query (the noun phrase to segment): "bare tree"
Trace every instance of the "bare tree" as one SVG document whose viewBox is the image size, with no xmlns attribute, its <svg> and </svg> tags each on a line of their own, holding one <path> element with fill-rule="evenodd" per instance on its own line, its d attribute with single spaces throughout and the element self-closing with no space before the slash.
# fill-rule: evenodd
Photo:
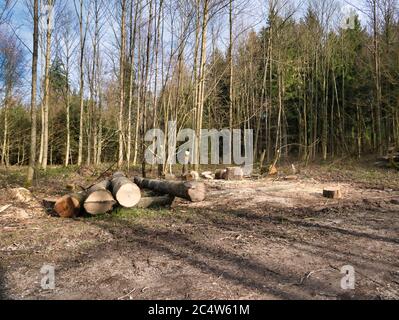
<svg viewBox="0 0 399 320">
<path fill-rule="evenodd" d="M 4 124 L 3 139 L 1 157 L 1 163 L 4 167 L 9 165 L 9 156 L 7 151 L 9 148 L 9 113 L 12 102 L 12 95 L 15 88 L 20 82 L 23 62 L 23 53 L 16 38 L 12 36 L 8 36 L 0 30 L 0 85 L 2 82 L 4 89 Z M 0 87 L 0 93 L 2 91 Z"/>
<path fill-rule="evenodd" d="M 50 87 L 50 76 L 51 52 L 53 23 L 52 18 L 54 11 L 54 0 L 47 0 L 46 3 L 46 39 L 45 67 L 44 92 L 43 110 L 44 122 L 43 120 L 44 128 L 41 129 L 44 131 L 43 138 L 43 145 L 41 146 L 43 150 L 42 168 L 45 170 L 47 169 L 48 161 L 49 139 L 49 109 Z"/>
<path fill-rule="evenodd" d="M 123 150 L 124 145 L 123 122 L 124 113 L 125 85 L 125 62 L 126 54 L 125 50 L 126 46 L 126 14 L 127 4 L 126 0 L 121 0 L 120 4 L 121 8 L 120 36 L 120 49 L 119 82 L 119 109 L 118 132 L 119 140 L 118 168 L 122 167 L 124 159 L 124 155 Z"/>
<path fill-rule="evenodd" d="M 28 172 L 27 177 L 27 185 L 31 185 L 33 181 L 35 169 L 36 157 L 36 135 L 37 131 L 36 116 L 36 105 L 37 75 L 38 53 L 38 45 L 39 27 L 38 29 L 39 21 L 39 7 L 38 0 L 34 0 L 33 9 L 33 44 L 32 67 L 32 71 L 31 94 L 31 134 L 30 155 Z"/>
<path fill-rule="evenodd" d="M 79 65 L 80 71 L 79 90 L 80 102 L 80 108 L 79 131 L 79 135 L 78 158 L 78 165 L 81 166 L 83 159 L 83 135 L 84 107 L 84 59 L 88 27 L 87 26 L 89 22 L 89 10 L 87 10 L 86 17 L 86 22 L 84 15 L 84 0 L 79 0 L 79 4 L 77 2 L 78 0 L 74 0 L 74 4 L 76 13 L 78 17 L 79 22 L 80 44 L 80 61 Z"/>
</svg>

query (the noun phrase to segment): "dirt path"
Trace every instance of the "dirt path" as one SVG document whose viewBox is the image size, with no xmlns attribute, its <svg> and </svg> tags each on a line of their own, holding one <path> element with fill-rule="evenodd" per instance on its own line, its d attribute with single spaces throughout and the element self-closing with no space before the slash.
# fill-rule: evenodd
<svg viewBox="0 0 399 320">
<path fill-rule="evenodd" d="M 399 197 L 399 193 L 392 190 L 383 191 L 358 187 L 349 183 L 341 183 L 345 199 L 334 201 L 320 197 L 321 190 L 330 184 L 310 179 L 290 182 L 267 180 L 237 183 L 210 182 L 208 201 L 197 205 L 177 201 L 171 210 L 124 213 L 93 219 L 64 220 L 48 217 L 35 207 L 24 207 L 17 202 L 0 215 L 0 297 L 17 299 L 257 299 L 399 299 L 399 206 L 391 201 Z M 56 272 L 56 290 L 45 291 L 40 288 L 40 270 L 44 264 L 54 265 Z M 356 289 L 352 291 L 341 290 L 341 269 L 345 265 L 354 266 L 356 273 Z"/>
</svg>

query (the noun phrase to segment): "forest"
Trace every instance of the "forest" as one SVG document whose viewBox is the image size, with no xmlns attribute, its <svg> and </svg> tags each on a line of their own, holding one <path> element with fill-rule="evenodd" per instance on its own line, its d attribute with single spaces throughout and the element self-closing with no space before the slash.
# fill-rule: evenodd
<svg viewBox="0 0 399 320">
<path fill-rule="evenodd" d="M 268 163 L 278 157 L 293 157 L 307 162 L 345 156 L 358 157 L 367 154 L 382 155 L 399 144 L 399 54 L 399 34 L 398 3 L 394 0 L 373 0 L 355 1 L 351 10 L 345 12 L 338 1 L 316 0 L 301 2 L 290 0 L 270 0 L 259 4 L 246 0 L 203 0 L 181 1 L 155 0 L 126 0 L 114 1 L 92 0 L 54 1 L 3 1 L 0 9 L 1 159 L 2 166 L 29 165 L 35 169 L 46 169 L 48 165 L 97 165 L 101 163 L 117 161 L 119 166 L 143 163 L 146 131 L 156 127 L 168 132 L 168 122 L 176 121 L 179 128 L 192 128 L 199 135 L 201 129 L 251 129 L 254 133 L 254 151 L 257 162 L 263 155 Z M 24 22 L 34 39 L 23 40 L 20 33 Z M 262 14 L 253 15 L 254 8 Z"/>
</svg>

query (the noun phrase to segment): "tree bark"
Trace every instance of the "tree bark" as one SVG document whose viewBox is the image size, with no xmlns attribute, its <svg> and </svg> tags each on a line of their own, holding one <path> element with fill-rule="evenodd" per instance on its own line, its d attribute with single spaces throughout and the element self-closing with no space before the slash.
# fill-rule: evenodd
<svg viewBox="0 0 399 320">
<path fill-rule="evenodd" d="M 34 0 L 33 17 L 34 22 L 33 43 L 32 73 L 31 96 L 31 131 L 30 154 L 29 165 L 28 169 L 27 180 L 27 185 L 31 185 L 33 181 L 35 169 L 36 159 L 36 136 L 37 132 L 36 113 L 36 108 L 37 74 L 38 50 L 39 19 L 38 0 Z"/>
<path fill-rule="evenodd" d="M 49 137 L 49 109 L 50 87 L 50 75 L 49 75 L 51 59 L 51 50 L 52 28 L 52 23 L 51 19 L 53 10 L 54 0 L 47 0 L 48 10 L 46 24 L 47 29 L 46 32 L 46 44 L 45 67 L 45 75 L 44 98 L 43 110 L 44 122 L 43 120 L 44 128 L 41 129 L 44 130 L 43 137 L 43 147 L 42 145 L 43 152 L 42 167 L 45 171 L 47 169 L 48 161 Z"/>
<path fill-rule="evenodd" d="M 85 31 L 83 28 L 83 0 L 80 0 L 79 22 L 80 44 L 80 60 L 79 64 L 80 72 L 79 87 L 80 85 L 79 94 L 80 106 L 79 129 L 79 135 L 78 156 L 78 166 L 82 165 L 83 157 L 83 132 L 84 110 L 84 57 L 86 37 L 87 27 Z"/>
<path fill-rule="evenodd" d="M 183 183 L 179 182 L 164 181 L 156 180 L 152 180 L 136 177 L 134 180 L 139 187 L 143 189 L 149 189 L 154 191 L 160 194 L 166 194 L 188 200 L 192 202 L 201 202 L 205 200 L 206 194 L 206 187 L 203 183 L 199 182 L 187 182 Z"/>
<path fill-rule="evenodd" d="M 87 194 L 86 192 L 82 192 L 80 193 L 76 193 L 69 195 L 67 195 L 57 200 L 54 207 L 54 211 L 62 218 L 71 218 L 79 216 L 81 214 L 86 197 L 87 199 Z"/>
<path fill-rule="evenodd" d="M 145 197 L 141 198 L 141 199 L 137 206 L 138 208 L 145 209 L 157 207 L 164 207 L 172 205 L 173 202 L 175 198 L 174 197 L 169 195 L 164 195 L 166 196 L 161 196 Z"/>
<path fill-rule="evenodd" d="M 126 0 L 121 0 L 121 36 L 120 43 L 121 41 L 120 56 L 120 61 L 119 80 L 120 84 L 119 93 L 119 109 L 118 132 L 118 139 L 119 143 L 118 154 L 118 168 L 122 167 L 124 159 L 123 150 L 124 145 L 123 144 L 123 125 L 125 88 L 124 87 L 125 83 L 124 79 L 125 63 L 125 56 L 126 34 L 126 23 L 125 19 L 126 15 Z"/>
</svg>

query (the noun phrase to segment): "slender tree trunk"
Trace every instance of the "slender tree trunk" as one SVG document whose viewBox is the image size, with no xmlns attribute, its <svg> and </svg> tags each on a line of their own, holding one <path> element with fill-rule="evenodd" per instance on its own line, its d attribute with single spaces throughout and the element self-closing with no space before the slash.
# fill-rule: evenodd
<svg viewBox="0 0 399 320">
<path fill-rule="evenodd" d="M 2 166 L 6 166 L 7 168 L 7 153 L 8 145 L 9 125 L 9 105 L 11 93 L 11 89 L 10 89 L 9 85 L 7 85 L 4 103 L 4 124 L 3 141 L 1 158 L 1 162 Z"/>
<path fill-rule="evenodd" d="M 151 45 L 151 40 L 152 36 L 151 34 L 152 30 L 153 10 L 153 0 L 150 0 L 149 7 L 149 16 L 147 34 L 146 58 L 144 75 L 143 96 L 143 106 L 142 129 L 142 173 L 143 177 L 146 177 L 146 167 L 145 150 L 146 146 L 145 141 L 145 136 L 147 128 L 147 93 L 149 73 L 149 68 Z"/>
<path fill-rule="evenodd" d="M 201 53 L 200 59 L 199 82 L 198 96 L 197 103 L 197 113 L 196 140 L 195 171 L 199 171 L 200 160 L 201 140 L 201 133 L 203 121 L 204 96 L 205 94 L 205 77 L 206 55 L 207 33 L 208 22 L 209 8 L 209 0 L 204 0 L 203 12 L 202 25 Z"/>
<path fill-rule="evenodd" d="M 32 184 L 34 176 L 36 159 L 36 135 L 37 131 L 36 116 L 36 101 L 37 79 L 37 73 L 38 51 L 38 36 L 39 32 L 38 28 L 39 22 L 39 17 L 38 0 L 34 0 L 33 5 L 33 21 L 34 25 L 33 38 L 32 73 L 31 94 L 31 131 L 30 154 L 29 165 L 27 177 L 27 184 L 28 186 Z"/>
<path fill-rule="evenodd" d="M 379 20 L 378 22 L 377 4 L 377 0 L 372 0 L 373 12 L 373 34 L 374 56 L 375 78 L 375 105 L 376 111 L 375 109 L 376 118 L 375 116 L 376 124 L 376 135 L 377 151 L 381 156 L 383 152 L 382 132 L 381 109 L 381 103 L 382 97 L 381 86 L 380 57 L 379 39 L 378 32 L 378 28 Z"/>
<path fill-rule="evenodd" d="M 135 67 L 134 63 L 135 49 L 135 45 L 137 25 L 138 11 L 138 5 L 139 1 L 136 1 L 135 12 L 133 19 L 133 10 L 134 6 L 133 4 L 133 0 L 131 0 L 130 21 L 130 68 L 129 91 L 128 113 L 127 148 L 126 157 L 127 161 L 128 169 L 130 168 L 131 160 L 132 135 L 132 111 L 134 88 L 134 71 Z"/>
<path fill-rule="evenodd" d="M 138 145 L 139 141 L 140 126 L 141 120 L 141 94 L 142 86 L 141 77 L 142 79 L 141 70 L 141 66 L 142 60 L 141 56 L 142 52 L 142 47 L 141 40 L 142 42 L 141 33 L 139 29 L 138 36 L 138 50 L 137 73 L 136 77 L 137 81 L 137 87 L 138 87 L 136 95 L 137 95 L 136 119 L 135 127 L 134 146 L 134 153 L 133 164 L 136 165 L 137 163 L 139 147 Z M 139 0 L 139 21 L 141 21 L 142 2 Z"/>
<path fill-rule="evenodd" d="M 229 127 L 231 131 L 232 132 L 234 124 L 233 123 L 233 110 L 234 94 L 233 79 L 234 75 L 233 54 L 233 0 L 230 0 L 229 17 L 229 72 L 230 70 L 229 79 L 230 83 L 229 90 Z"/>
<path fill-rule="evenodd" d="M 47 169 L 48 161 L 49 137 L 49 109 L 50 87 L 50 75 L 49 75 L 51 59 L 52 21 L 51 21 L 53 9 L 54 0 L 48 0 L 48 13 L 46 23 L 47 30 L 46 31 L 46 46 L 45 69 L 45 77 L 44 96 L 43 113 L 44 119 L 43 124 L 44 124 L 43 147 L 43 154 L 42 167 L 45 171 Z"/>
<path fill-rule="evenodd" d="M 80 42 L 80 61 L 79 65 L 80 69 L 80 73 L 79 86 L 80 86 L 79 93 L 80 108 L 79 129 L 79 135 L 78 156 L 78 166 L 82 166 L 83 156 L 83 138 L 84 130 L 83 132 L 84 112 L 84 57 L 86 37 L 86 31 L 83 30 L 83 4 L 84 0 L 80 0 L 79 22 Z"/>
<path fill-rule="evenodd" d="M 124 159 L 123 148 L 124 147 L 123 140 L 124 137 L 123 132 L 123 127 L 124 105 L 125 89 L 124 87 L 125 83 L 124 79 L 125 63 L 125 56 L 126 34 L 126 0 L 121 0 L 121 38 L 120 59 L 119 86 L 120 84 L 119 93 L 119 109 L 118 132 L 119 149 L 118 160 L 118 166 L 119 170 L 122 167 Z"/>
<path fill-rule="evenodd" d="M 66 99 L 66 125 L 67 135 L 66 140 L 65 161 L 65 167 L 68 167 L 70 158 L 70 150 L 71 140 L 70 119 L 70 98 L 69 77 L 69 57 L 67 60 L 67 78 Z"/>
</svg>

